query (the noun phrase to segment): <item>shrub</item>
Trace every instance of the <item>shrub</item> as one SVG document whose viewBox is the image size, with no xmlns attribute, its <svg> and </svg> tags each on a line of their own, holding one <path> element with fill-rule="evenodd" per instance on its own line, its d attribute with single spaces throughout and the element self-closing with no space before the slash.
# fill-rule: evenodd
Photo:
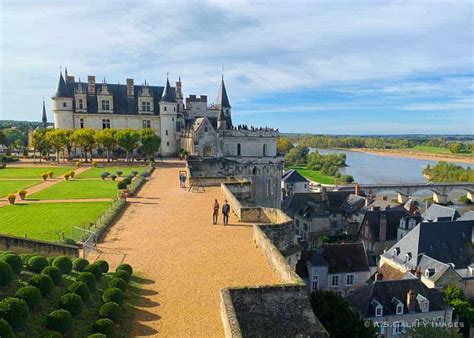
<svg viewBox="0 0 474 338">
<path fill-rule="evenodd" d="M 82 258 L 77 258 L 73 260 L 73 269 L 79 272 L 83 272 L 85 267 L 89 265 L 89 263 L 86 259 Z"/>
<path fill-rule="evenodd" d="M 65 173 L 63 176 L 65 180 L 69 180 L 70 176 L 70 174 L 69 173 Z"/>
<path fill-rule="evenodd" d="M 71 314 L 66 310 L 60 309 L 52 312 L 47 316 L 46 323 L 47 328 L 52 330 L 57 331 L 63 334 L 67 332 L 71 329 L 73 321 Z"/>
<path fill-rule="evenodd" d="M 10 204 L 14 204 L 16 199 L 16 195 L 14 194 L 9 194 L 8 193 L 7 198 Z"/>
<path fill-rule="evenodd" d="M 104 319 L 100 319 L 95 322 L 91 330 L 95 333 L 101 333 L 109 337 L 113 336 L 114 332 L 114 325 L 113 321 L 107 318 L 102 318 Z"/>
<path fill-rule="evenodd" d="M 48 177 L 48 173 L 45 172 L 41 174 L 42 179 L 45 181 L 46 181 Z"/>
<path fill-rule="evenodd" d="M 40 303 L 42 298 L 41 293 L 39 289 L 33 286 L 29 285 L 20 288 L 16 291 L 15 296 L 16 298 L 23 299 L 27 304 L 30 310 L 32 310 L 37 307 Z"/>
<path fill-rule="evenodd" d="M 114 181 L 115 181 L 117 177 L 118 176 L 113 174 L 109 176 L 111 177 L 110 178 Z"/>
<path fill-rule="evenodd" d="M 97 167 L 97 163 L 98 162 L 94 161 L 91 163 L 92 167 L 96 168 Z"/>
<path fill-rule="evenodd" d="M 60 332 L 49 330 L 50 331 L 46 331 L 41 337 L 42 338 L 62 338 L 63 336 Z"/>
<path fill-rule="evenodd" d="M 133 268 L 128 264 L 125 263 L 121 264 L 117 267 L 116 271 L 121 270 L 126 271 L 131 277 L 133 274 Z"/>
<path fill-rule="evenodd" d="M 18 194 L 22 200 L 24 200 L 26 196 L 27 192 L 26 190 L 20 190 L 19 189 Z"/>
<path fill-rule="evenodd" d="M 22 261 L 19 255 L 10 253 L 1 256 L 0 261 L 7 263 L 12 269 L 14 273 L 19 273 L 21 272 L 22 264 L 23 266 Z"/>
<path fill-rule="evenodd" d="M 100 177 L 104 180 L 106 178 L 111 174 L 108 172 L 104 172 L 102 173 L 101 173 Z"/>
<path fill-rule="evenodd" d="M 80 296 L 74 293 L 68 293 L 62 296 L 61 296 L 58 303 L 58 307 L 62 309 L 64 309 L 70 312 L 70 314 L 74 317 L 80 314 L 82 310 L 83 304 L 82 300 Z"/>
<path fill-rule="evenodd" d="M 130 185 L 131 183 L 131 178 L 127 177 L 123 179 L 122 182 L 124 182 L 126 185 Z"/>
<path fill-rule="evenodd" d="M 101 333 L 94 333 L 90 335 L 89 334 L 88 338 L 107 338 L 107 336 Z"/>
<path fill-rule="evenodd" d="M 76 279 L 76 281 L 84 282 L 88 287 L 91 291 L 95 290 L 96 284 L 96 280 L 94 274 L 93 274 L 90 272 L 83 272 L 79 274 L 79 275 Z"/>
<path fill-rule="evenodd" d="M 50 276 L 42 274 L 38 274 L 36 275 L 35 275 L 30 279 L 29 284 L 38 288 L 43 296 L 50 294 L 54 287 L 54 284 Z"/>
<path fill-rule="evenodd" d="M 22 299 L 12 297 L 8 297 L 0 301 L 0 318 L 4 319 L 15 329 L 21 327 L 26 321 L 29 315 L 29 309 L 27 303 Z"/>
<path fill-rule="evenodd" d="M 75 171 L 70 171 L 69 174 L 70 177 L 73 178 L 74 178 L 75 174 Z"/>
<path fill-rule="evenodd" d="M 102 270 L 103 273 L 107 273 L 109 270 L 109 265 L 106 261 L 102 260 L 99 260 L 94 263 L 95 264 L 96 264 L 100 266 Z"/>
<path fill-rule="evenodd" d="M 125 292 L 127 287 L 127 282 L 123 279 L 114 277 L 109 280 L 108 286 L 111 287 L 119 288 L 121 291 Z M 127 275 L 128 277 L 128 274 Z"/>
<path fill-rule="evenodd" d="M 121 311 L 120 307 L 117 303 L 113 302 L 107 302 L 101 306 L 99 313 L 101 317 L 107 318 L 115 322 L 119 319 Z"/>
<path fill-rule="evenodd" d="M 7 338 L 14 338 L 14 335 L 13 330 L 10 324 L 5 320 L 1 318 L 0 319 L 0 337 Z"/>
<path fill-rule="evenodd" d="M 120 305 L 122 305 L 123 301 L 123 293 L 119 288 L 111 287 L 113 288 L 108 288 L 104 290 L 102 297 L 102 298 L 105 303 L 108 302 L 114 302 Z"/>
<path fill-rule="evenodd" d="M 138 175 L 138 171 L 133 171 L 132 170 L 131 175 L 135 176 L 134 177 Z"/>
<path fill-rule="evenodd" d="M 29 259 L 34 256 L 34 255 L 26 253 L 23 253 L 19 255 L 22 261 L 23 265 L 27 265 Z"/>
<path fill-rule="evenodd" d="M 95 263 L 91 264 L 89 264 L 84 270 L 85 272 L 89 272 L 93 273 L 97 281 L 99 281 L 102 276 L 103 271 L 101 266 Z"/>
<path fill-rule="evenodd" d="M 58 267 L 53 266 L 49 266 L 45 268 L 44 268 L 41 273 L 49 276 L 52 280 L 54 285 L 58 286 L 61 282 L 62 278 L 62 274 Z"/>
<path fill-rule="evenodd" d="M 70 238 L 65 238 L 64 241 L 65 244 L 69 245 L 76 246 L 77 244 L 75 240 Z"/>
<path fill-rule="evenodd" d="M 126 271 L 122 270 L 117 270 L 114 274 L 113 276 L 116 278 L 121 279 L 128 283 L 130 280 L 130 276 Z"/>
<path fill-rule="evenodd" d="M 0 262 L 0 286 L 4 286 L 9 284 L 13 279 L 14 277 L 14 273 L 10 265 L 4 262 Z"/>
<path fill-rule="evenodd" d="M 90 296 L 90 292 L 89 288 L 86 283 L 82 282 L 78 281 L 80 282 L 75 282 L 70 285 L 68 289 L 71 292 L 76 294 L 80 296 L 83 302 L 84 302 L 88 301 Z"/>
<path fill-rule="evenodd" d="M 76 166 L 77 168 L 81 167 L 81 162 L 79 161 L 76 162 Z"/>
<path fill-rule="evenodd" d="M 120 178 L 123 174 L 123 171 L 117 170 L 116 173 Z"/>
<path fill-rule="evenodd" d="M 49 178 L 53 178 L 54 172 L 52 171 L 48 171 L 50 172 L 47 172 Z"/>
<path fill-rule="evenodd" d="M 64 274 L 68 274 L 72 271 L 72 267 L 73 267 L 72 261 L 69 257 L 63 256 L 59 256 L 55 258 L 52 265 L 56 267 Z"/>
<path fill-rule="evenodd" d="M 40 273 L 43 269 L 49 265 L 47 260 L 45 257 L 41 256 L 32 256 L 28 261 L 28 266 L 29 270 L 36 273 Z"/>
<path fill-rule="evenodd" d="M 52 266 L 52 264 L 54 260 L 56 257 L 54 256 L 50 256 L 46 257 L 46 258 L 48 262 L 49 266 Z"/>
<path fill-rule="evenodd" d="M 117 186 L 119 190 L 122 190 L 127 189 L 127 184 L 123 181 L 119 181 L 121 182 L 118 182 Z"/>
<path fill-rule="evenodd" d="M 143 172 L 139 175 L 144 178 L 151 176 L 148 174 L 150 173 L 145 172 Z"/>
</svg>

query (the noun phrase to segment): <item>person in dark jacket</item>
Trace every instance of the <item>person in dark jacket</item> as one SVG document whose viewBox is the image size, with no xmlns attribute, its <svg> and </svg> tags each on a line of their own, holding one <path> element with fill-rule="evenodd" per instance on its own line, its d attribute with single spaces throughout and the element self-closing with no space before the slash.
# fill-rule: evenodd
<svg viewBox="0 0 474 338">
<path fill-rule="evenodd" d="M 225 201 L 222 208 L 223 220 L 224 225 L 226 225 L 228 224 L 230 209 L 230 205 L 229 205 L 227 200 L 225 200 Z"/>
<path fill-rule="evenodd" d="M 218 202 L 216 198 L 213 206 L 213 224 L 217 224 L 218 222 L 218 217 L 219 207 L 220 207 Z"/>
</svg>

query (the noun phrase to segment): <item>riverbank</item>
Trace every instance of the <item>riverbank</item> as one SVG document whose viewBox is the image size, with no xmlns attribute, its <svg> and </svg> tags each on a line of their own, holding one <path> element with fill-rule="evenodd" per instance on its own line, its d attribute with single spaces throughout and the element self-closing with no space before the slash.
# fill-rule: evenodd
<svg viewBox="0 0 474 338">
<path fill-rule="evenodd" d="M 399 157 L 411 158 L 427 160 L 438 161 L 453 162 L 470 164 L 474 164 L 474 157 L 461 156 L 448 154 L 435 154 L 416 151 L 401 149 L 381 149 L 359 148 L 352 148 L 348 149 L 339 149 L 342 150 L 373 154 L 386 156 Z"/>
</svg>

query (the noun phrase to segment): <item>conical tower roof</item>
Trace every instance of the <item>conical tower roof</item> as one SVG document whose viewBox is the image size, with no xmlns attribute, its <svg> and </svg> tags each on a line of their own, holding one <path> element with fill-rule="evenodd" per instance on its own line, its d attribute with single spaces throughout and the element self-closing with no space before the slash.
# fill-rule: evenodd
<svg viewBox="0 0 474 338">
<path fill-rule="evenodd" d="M 160 101 L 167 102 L 176 102 L 175 94 L 170 85 L 168 77 L 167 77 L 165 89 L 164 90 L 161 98 Z"/>
<path fill-rule="evenodd" d="M 57 89 L 55 95 L 55 97 L 68 97 L 68 89 L 65 81 L 63 77 L 62 73 L 60 73 L 60 76 Z"/>
<path fill-rule="evenodd" d="M 227 94 L 225 85 L 223 77 L 222 78 L 221 83 L 217 96 L 216 100 L 216 104 L 224 108 L 231 108 Z"/>
<path fill-rule="evenodd" d="M 43 99 L 43 104 L 42 117 L 42 121 L 43 127 L 46 127 L 47 125 L 47 118 L 45 106 L 45 102 Z"/>
</svg>

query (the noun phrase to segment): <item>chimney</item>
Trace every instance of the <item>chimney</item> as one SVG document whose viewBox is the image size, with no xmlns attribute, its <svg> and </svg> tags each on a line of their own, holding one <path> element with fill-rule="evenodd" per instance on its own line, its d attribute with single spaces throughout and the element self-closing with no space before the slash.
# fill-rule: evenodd
<svg viewBox="0 0 474 338">
<path fill-rule="evenodd" d="M 407 307 L 409 312 L 411 313 L 415 312 L 415 304 L 416 306 L 415 299 L 415 293 L 414 291 L 410 289 L 407 294 Z"/>
<path fill-rule="evenodd" d="M 96 91 L 95 78 L 95 76 L 88 76 L 88 87 L 87 91 L 88 95 L 95 95 Z"/>
<path fill-rule="evenodd" d="M 387 220 L 385 214 L 380 214 L 380 221 L 379 236 L 379 240 L 382 241 L 386 241 L 387 227 Z"/>
<path fill-rule="evenodd" d="M 128 79 L 126 80 L 127 86 L 127 96 L 130 97 L 134 97 L 134 80 L 132 79 Z"/>
<path fill-rule="evenodd" d="M 201 102 L 207 102 L 207 95 L 200 95 Z"/>
<path fill-rule="evenodd" d="M 74 83 L 75 81 L 75 77 L 73 76 L 68 76 L 67 79 L 68 84 L 69 82 Z"/>
<path fill-rule="evenodd" d="M 321 187 L 321 201 L 326 201 L 328 200 L 327 195 L 327 188 L 325 187 Z"/>
<path fill-rule="evenodd" d="M 379 281 L 383 280 L 383 273 L 379 272 L 376 272 L 375 275 L 375 281 Z"/>
<path fill-rule="evenodd" d="M 355 195 L 360 196 L 360 185 L 358 184 L 355 185 L 355 189 L 354 193 Z"/>
</svg>

